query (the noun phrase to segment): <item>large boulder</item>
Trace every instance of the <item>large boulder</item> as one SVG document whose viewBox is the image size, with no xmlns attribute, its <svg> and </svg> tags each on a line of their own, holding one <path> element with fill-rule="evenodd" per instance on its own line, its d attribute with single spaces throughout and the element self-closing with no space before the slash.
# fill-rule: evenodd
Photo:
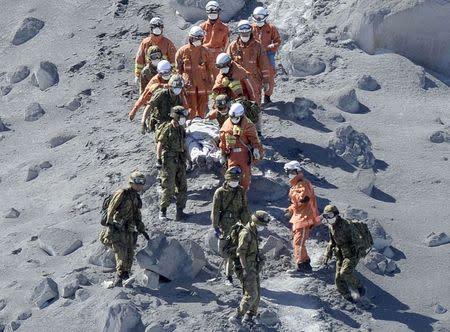
<svg viewBox="0 0 450 332">
<path fill-rule="evenodd" d="M 114 252 L 109 248 L 100 243 L 98 243 L 93 249 L 90 255 L 89 254 L 88 262 L 91 264 L 107 268 L 115 268 L 116 265 L 115 256 Z"/>
<path fill-rule="evenodd" d="M 218 254 L 219 252 L 218 239 L 215 235 L 215 233 L 213 229 L 209 229 L 206 233 L 205 238 L 205 247 L 206 247 L 211 250 L 214 254 Z"/>
<path fill-rule="evenodd" d="M 313 114 L 313 110 L 317 108 L 317 105 L 312 101 L 308 99 L 304 98 L 295 98 L 294 102 L 275 102 L 274 107 L 278 109 L 284 117 L 296 121 L 298 121 L 309 118 Z"/>
<path fill-rule="evenodd" d="M 261 249 L 261 253 L 271 258 L 276 259 L 280 258 L 280 256 L 285 255 L 289 255 L 290 253 L 289 249 L 289 245 L 286 240 L 285 240 L 281 238 L 270 235 L 267 240 L 264 244 Z"/>
<path fill-rule="evenodd" d="M 330 95 L 327 100 L 331 104 L 332 104 L 341 110 L 350 113 L 358 113 L 360 109 L 360 105 L 354 88 L 344 88 Z"/>
<path fill-rule="evenodd" d="M 39 103 L 34 102 L 27 107 L 25 113 L 25 121 L 35 121 L 42 117 L 45 113 L 45 112 Z"/>
<path fill-rule="evenodd" d="M 21 25 L 16 32 L 13 38 L 12 43 L 14 45 L 18 45 L 22 44 L 36 36 L 39 32 L 45 25 L 44 21 L 31 17 L 27 17 L 29 18 L 25 18 Z"/>
<path fill-rule="evenodd" d="M 375 163 L 375 158 L 372 152 L 372 144 L 368 137 L 363 133 L 358 132 L 350 125 L 343 125 L 336 129 L 335 135 L 330 140 L 328 146 L 332 153 L 342 158 L 349 163 L 355 166 L 365 169 L 373 167 Z"/>
<path fill-rule="evenodd" d="M 142 322 L 140 313 L 134 305 L 129 301 L 123 300 L 119 300 L 112 303 L 107 309 L 104 319 L 104 323 L 102 329 L 103 332 L 143 332 L 145 329 Z"/>
<path fill-rule="evenodd" d="M 33 73 L 31 78 L 31 82 L 34 86 L 39 87 L 39 89 L 43 91 L 52 86 L 57 84 L 59 81 L 59 77 L 58 70 L 55 64 L 45 61 L 40 63 L 39 68 Z"/>
<path fill-rule="evenodd" d="M 322 60 L 311 54 L 303 54 L 300 47 L 292 51 L 290 51 L 283 56 L 284 60 L 283 63 L 287 73 L 295 77 L 303 77 L 317 75 L 325 71 L 326 65 Z"/>
<path fill-rule="evenodd" d="M 368 75 L 364 75 L 357 79 L 357 85 L 359 89 L 367 91 L 374 91 L 380 89 L 380 85 L 378 83 L 372 76 Z"/>
<path fill-rule="evenodd" d="M 40 309 L 44 308 L 50 304 L 54 299 L 58 297 L 59 293 L 58 292 L 58 287 L 55 281 L 50 278 L 46 277 L 35 287 L 32 293 L 31 298 L 32 303 L 36 305 Z"/>
<path fill-rule="evenodd" d="M 187 274 L 191 279 L 195 278 L 203 268 L 207 262 L 203 249 L 195 242 L 191 240 L 182 241 L 182 245 L 191 261 L 188 269 L 187 270 Z"/>
<path fill-rule="evenodd" d="M 248 197 L 250 202 L 255 203 L 259 203 L 262 201 L 268 201 L 272 202 L 281 199 L 286 196 L 288 188 L 287 184 L 282 181 L 283 180 L 267 177 L 261 175 L 259 176 L 253 176 L 251 186 Z"/>
<path fill-rule="evenodd" d="M 374 185 L 376 180 L 376 176 L 374 171 L 370 168 L 368 169 L 362 169 L 357 171 L 356 176 L 356 180 L 358 189 L 365 194 L 369 196 L 371 196 Z"/>
<path fill-rule="evenodd" d="M 17 83 L 23 80 L 28 77 L 30 73 L 30 69 L 26 66 L 20 66 L 16 68 L 16 69 L 12 74 L 10 78 L 10 83 L 13 84 Z"/>
<path fill-rule="evenodd" d="M 392 244 L 392 238 L 388 235 L 386 233 L 384 229 L 378 220 L 372 219 L 367 220 L 367 225 L 372 236 L 374 242 L 373 247 L 377 250 L 381 252 Z"/>
<path fill-rule="evenodd" d="M 205 20 L 205 5 L 210 0 L 199 0 L 195 1 L 191 0 L 169 0 L 169 4 L 171 8 L 175 9 L 186 21 L 194 23 L 200 20 Z M 222 10 L 220 14 L 222 21 L 228 22 L 234 16 L 243 8 L 245 4 L 245 0 L 217 0 L 221 6 Z"/>
<path fill-rule="evenodd" d="M 79 238 L 77 234 L 71 231 L 59 228 L 44 228 L 38 236 L 39 247 L 51 256 L 65 256 L 73 252 L 82 246 L 82 242 Z"/>
</svg>

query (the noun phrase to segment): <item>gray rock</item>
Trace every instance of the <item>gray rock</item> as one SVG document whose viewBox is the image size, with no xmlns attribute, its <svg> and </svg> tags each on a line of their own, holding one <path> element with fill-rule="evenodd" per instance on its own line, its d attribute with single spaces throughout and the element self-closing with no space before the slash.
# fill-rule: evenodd
<svg viewBox="0 0 450 332">
<path fill-rule="evenodd" d="M 360 105 L 356 95 L 355 89 L 343 88 L 345 89 L 340 90 L 333 94 L 328 97 L 328 102 L 334 105 L 343 111 L 350 113 L 357 113 L 360 109 Z"/>
<path fill-rule="evenodd" d="M 348 206 L 343 212 L 344 217 L 348 219 L 365 220 L 368 218 L 368 214 L 366 211 Z"/>
<path fill-rule="evenodd" d="M 17 83 L 23 80 L 28 77 L 30 73 L 30 69 L 26 66 L 20 66 L 16 68 L 16 69 L 12 74 L 10 78 L 10 83 L 13 84 Z"/>
<path fill-rule="evenodd" d="M 169 6 L 178 12 L 184 20 L 193 23 L 205 19 L 205 6 L 207 1 L 176 0 L 175 0 L 169 0 Z M 222 10 L 220 16 L 223 21 L 227 22 L 237 14 L 241 11 L 245 4 L 245 0 L 219 0 Z"/>
<path fill-rule="evenodd" d="M 7 218 L 18 218 L 20 216 L 20 212 L 17 210 L 13 208 L 11 208 L 5 215 L 4 217 Z"/>
<path fill-rule="evenodd" d="M 450 243 L 450 239 L 445 233 L 441 233 L 437 234 L 433 232 L 429 234 L 424 241 L 424 242 L 427 246 L 432 247 L 443 245 L 449 243 Z"/>
<path fill-rule="evenodd" d="M 102 244 L 99 243 L 98 245 L 94 247 L 94 249 L 89 257 L 88 262 L 91 264 L 107 268 L 115 268 L 116 264 L 115 260 L 115 256 L 112 250 Z"/>
<path fill-rule="evenodd" d="M 385 256 L 377 252 L 373 251 L 371 251 L 363 260 L 364 265 L 370 270 L 377 273 L 379 272 L 379 268 L 378 264 L 384 261 L 387 265 Z"/>
<path fill-rule="evenodd" d="M 65 108 L 70 109 L 68 110 L 74 111 L 78 109 L 81 105 L 81 98 L 74 98 L 71 102 L 66 105 L 65 104 Z"/>
<path fill-rule="evenodd" d="M 295 121 L 299 121 L 305 119 L 310 118 L 313 113 L 312 110 L 317 108 L 317 105 L 312 101 L 308 99 L 304 98 L 295 98 L 294 102 L 278 102 L 273 105 L 281 111 L 287 118 Z"/>
<path fill-rule="evenodd" d="M 390 246 L 386 247 L 383 251 L 383 255 L 388 258 L 391 259 L 394 257 L 394 253 Z"/>
<path fill-rule="evenodd" d="M 43 162 L 38 166 L 42 169 L 48 169 L 52 167 L 52 165 L 49 161 L 45 161 Z"/>
<path fill-rule="evenodd" d="M 27 17 L 29 18 L 25 18 L 21 25 L 13 37 L 12 44 L 16 46 L 22 44 L 36 36 L 39 32 L 45 25 L 44 21 L 31 17 Z"/>
<path fill-rule="evenodd" d="M 276 312 L 270 309 L 262 309 L 260 313 L 259 320 L 262 324 L 267 325 L 265 326 L 273 327 L 279 324 L 281 322 L 280 321 Z"/>
<path fill-rule="evenodd" d="M 24 311 L 18 314 L 16 321 L 17 320 L 25 320 L 29 319 L 32 315 L 32 312 L 29 310 L 25 310 L 27 311 Z"/>
<path fill-rule="evenodd" d="M 75 299 L 82 302 L 86 301 L 90 296 L 90 294 L 87 289 L 81 288 L 77 290 L 76 289 L 75 295 Z"/>
<path fill-rule="evenodd" d="M 357 80 L 357 85 L 359 89 L 369 91 L 374 91 L 380 89 L 380 85 L 378 83 L 372 76 L 368 75 L 364 75 Z"/>
<path fill-rule="evenodd" d="M 57 84 L 59 81 L 59 76 L 57 67 L 53 63 L 46 61 L 40 63 L 38 70 L 34 72 L 31 78 L 32 84 L 39 88 L 39 89 L 43 91 L 52 86 Z"/>
<path fill-rule="evenodd" d="M 42 309 L 49 305 L 52 300 L 58 297 L 58 287 L 56 283 L 51 278 L 45 277 L 35 288 L 31 296 L 31 301 L 40 309 Z"/>
<path fill-rule="evenodd" d="M 392 244 L 392 238 L 386 234 L 385 230 L 379 222 L 378 220 L 373 219 L 369 219 L 367 222 L 368 227 L 372 236 L 374 243 L 373 247 L 377 250 L 381 252 Z"/>
<path fill-rule="evenodd" d="M 20 321 L 14 320 L 10 322 L 10 326 L 12 331 L 14 331 L 18 329 L 21 325 Z"/>
<path fill-rule="evenodd" d="M 263 201 L 267 201 L 271 202 L 276 201 L 285 197 L 288 190 L 288 184 L 279 180 L 262 176 L 252 176 L 252 182 L 248 197 L 251 203 L 259 203 Z"/>
<path fill-rule="evenodd" d="M 145 332 L 171 332 L 175 331 L 177 327 L 176 324 L 168 324 L 164 325 L 164 324 L 160 322 L 149 325 L 145 330 Z"/>
<path fill-rule="evenodd" d="M 0 311 L 1 311 L 6 307 L 7 303 L 8 302 L 4 299 L 0 299 Z"/>
<path fill-rule="evenodd" d="M 76 135 L 75 134 L 67 133 L 62 133 L 54 137 L 52 137 L 49 141 L 50 147 L 53 148 L 54 148 L 63 144 L 67 142 L 76 137 Z"/>
<path fill-rule="evenodd" d="M 267 255 L 270 251 L 270 257 L 276 259 L 277 259 L 282 255 L 289 255 L 289 252 L 288 245 L 284 239 L 276 237 L 272 235 L 270 235 L 266 242 L 264 244 L 261 249 L 261 253 Z"/>
<path fill-rule="evenodd" d="M 29 168 L 27 172 L 27 176 L 25 181 L 27 182 L 33 180 L 38 177 L 40 169 L 39 167 L 33 166 Z"/>
<path fill-rule="evenodd" d="M 447 142 L 445 143 L 450 143 L 450 131 L 436 131 L 429 138 L 432 143 L 442 143 Z"/>
<path fill-rule="evenodd" d="M 434 309 L 434 312 L 437 314 L 444 314 L 449 310 L 443 306 L 439 304 L 437 304 Z"/>
<path fill-rule="evenodd" d="M 329 140 L 328 146 L 332 153 L 342 158 L 349 163 L 355 166 L 365 169 L 372 168 L 375 163 L 375 158 L 372 152 L 372 144 L 369 139 L 364 133 L 360 133 L 353 129 L 352 125 L 342 125 L 336 129 L 335 135 Z"/>
<path fill-rule="evenodd" d="M 209 229 L 206 234 L 205 237 L 205 247 L 212 251 L 214 254 L 218 254 L 219 252 L 218 245 L 218 241 L 217 237 L 216 237 L 213 229 Z"/>
<path fill-rule="evenodd" d="M 79 238 L 77 234 L 71 231 L 59 228 L 45 228 L 39 233 L 38 239 L 39 247 L 51 256 L 65 256 L 73 252 L 82 246 L 82 242 Z"/>
<path fill-rule="evenodd" d="M 4 123 L 0 117 L 0 132 L 8 131 L 10 130 Z"/>
<path fill-rule="evenodd" d="M 59 294 L 64 298 L 66 298 L 74 296 L 76 291 L 80 288 L 80 284 L 79 280 L 75 279 L 73 279 L 69 281 L 68 280 L 64 281 L 61 282 L 59 288 Z"/>
<path fill-rule="evenodd" d="M 141 285 L 144 287 L 155 290 L 159 289 L 159 281 L 160 275 L 152 271 L 148 270 L 143 270 L 141 275 L 139 279 Z"/>
<path fill-rule="evenodd" d="M 285 65 L 285 68 L 289 74 L 295 77 L 304 77 L 308 76 L 317 75 L 324 72 L 326 68 L 326 64 L 320 59 L 311 54 L 303 54 L 302 48 L 297 48 L 283 56 Z"/>
<path fill-rule="evenodd" d="M 397 269 L 397 265 L 396 262 L 388 258 L 385 270 L 385 273 L 388 274 L 394 273 Z"/>
<path fill-rule="evenodd" d="M 327 115 L 328 118 L 335 121 L 335 122 L 342 123 L 346 121 L 344 117 L 341 113 L 337 112 L 328 112 Z"/>
<path fill-rule="evenodd" d="M 356 176 L 357 186 L 360 191 L 369 196 L 371 196 L 374 185 L 376 180 L 376 176 L 374 171 L 370 168 L 371 169 L 365 169 L 359 170 L 357 171 Z"/>
<path fill-rule="evenodd" d="M 12 90 L 12 86 L 10 85 L 6 85 L 8 86 L 3 86 L 0 88 L 1 92 L 1 95 L 4 96 L 8 95 L 11 91 Z"/>
<path fill-rule="evenodd" d="M 25 121 L 35 121 L 42 117 L 45 113 L 45 112 L 39 103 L 31 103 L 27 108 L 25 112 Z"/>
<path fill-rule="evenodd" d="M 196 277 L 206 264 L 207 262 L 203 249 L 195 242 L 191 240 L 182 241 L 182 245 L 187 254 L 191 261 L 187 268 L 185 270 L 188 277 L 192 279 Z"/>
<path fill-rule="evenodd" d="M 136 307 L 129 301 L 120 300 L 111 304 L 107 309 L 102 330 L 104 332 L 140 332 L 144 331 L 144 327 L 141 318 L 141 316 Z"/>
</svg>

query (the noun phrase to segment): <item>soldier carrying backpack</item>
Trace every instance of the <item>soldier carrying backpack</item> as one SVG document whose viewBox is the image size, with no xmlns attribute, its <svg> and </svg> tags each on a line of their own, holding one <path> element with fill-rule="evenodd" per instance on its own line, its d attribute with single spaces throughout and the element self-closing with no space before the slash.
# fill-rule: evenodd
<svg viewBox="0 0 450 332">
<path fill-rule="evenodd" d="M 327 205 L 324 209 L 323 216 L 328 222 L 330 236 L 330 240 L 325 253 L 321 259 L 322 264 L 326 265 L 333 255 L 336 257 L 336 267 L 335 282 L 337 289 L 347 301 L 354 302 L 349 287 L 357 291 L 360 297 L 365 294 L 365 289 L 360 281 L 353 273 L 360 259 L 366 256 L 373 244 L 373 240 L 366 224 L 360 221 L 350 221 L 341 217 L 337 208 L 333 205 Z"/>
</svg>

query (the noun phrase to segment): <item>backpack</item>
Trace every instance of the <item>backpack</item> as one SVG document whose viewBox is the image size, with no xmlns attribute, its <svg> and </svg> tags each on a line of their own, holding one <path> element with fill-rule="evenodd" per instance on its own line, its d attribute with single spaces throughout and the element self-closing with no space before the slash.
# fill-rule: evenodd
<svg viewBox="0 0 450 332">
<path fill-rule="evenodd" d="M 357 252 L 357 257 L 362 258 L 366 256 L 370 251 L 374 243 L 372 236 L 366 222 L 355 220 L 353 220 L 348 222 L 354 230 L 352 233 L 352 241 L 355 245 Z"/>
<path fill-rule="evenodd" d="M 102 205 L 101 214 L 101 218 L 100 222 L 102 226 L 107 226 L 107 217 L 109 205 L 113 196 L 116 193 L 112 193 L 112 194 L 107 195 L 103 201 Z M 122 197 L 122 201 L 120 202 L 119 207 L 125 199 L 125 195 L 127 194 L 127 190 L 123 190 L 124 192 L 124 196 Z"/>
<path fill-rule="evenodd" d="M 225 239 L 221 254 L 225 257 L 228 257 L 235 256 L 239 240 L 239 235 L 240 231 L 244 228 L 244 225 L 239 222 L 232 226 L 232 227 L 229 234 Z"/>
</svg>

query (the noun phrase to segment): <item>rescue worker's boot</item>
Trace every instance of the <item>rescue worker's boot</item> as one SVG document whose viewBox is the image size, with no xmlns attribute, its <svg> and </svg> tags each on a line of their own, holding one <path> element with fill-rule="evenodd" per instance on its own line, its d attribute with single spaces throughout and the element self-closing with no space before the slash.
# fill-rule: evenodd
<svg viewBox="0 0 450 332">
<path fill-rule="evenodd" d="M 117 273 L 115 277 L 113 282 L 112 287 L 121 287 L 123 286 L 122 282 L 123 278 L 122 279 L 122 274 Z"/>
<path fill-rule="evenodd" d="M 226 277 L 227 281 L 226 282 L 227 286 L 233 286 L 233 277 L 230 275 Z"/>
<path fill-rule="evenodd" d="M 189 216 L 189 215 L 183 212 L 183 208 L 177 207 L 176 212 L 175 220 L 178 221 L 180 221 L 188 218 Z"/>
<path fill-rule="evenodd" d="M 228 320 L 231 323 L 236 325 L 241 324 L 242 320 L 242 316 L 238 313 L 240 312 L 236 312 L 230 316 Z"/>
<path fill-rule="evenodd" d="M 264 95 L 264 103 L 267 104 L 272 103 L 270 96 L 266 95 Z"/>
<path fill-rule="evenodd" d="M 352 303 L 355 303 L 355 301 L 349 292 L 348 294 L 344 295 L 343 296 L 344 299 Z"/>
<path fill-rule="evenodd" d="M 299 272 L 306 273 L 310 273 L 312 272 L 312 268 L 310 264 L 310 260 L 308 260 L 302 263 L 298 264 L 297 271 Z"/>
<path fill-rule="evenodd" d="M 160 208 L 159 215 L 159 220 L 162 221 L 167 221 L 167 215 L 166 217 L 167 212 L 167 208 Z"/>
<path fill-rule="evenodd" d="M 242 319 L 242 323 L 248 325 L 253 325 L 254 321 L 254 315 L 249 312 L 247 312 Z"/>
</svg>

